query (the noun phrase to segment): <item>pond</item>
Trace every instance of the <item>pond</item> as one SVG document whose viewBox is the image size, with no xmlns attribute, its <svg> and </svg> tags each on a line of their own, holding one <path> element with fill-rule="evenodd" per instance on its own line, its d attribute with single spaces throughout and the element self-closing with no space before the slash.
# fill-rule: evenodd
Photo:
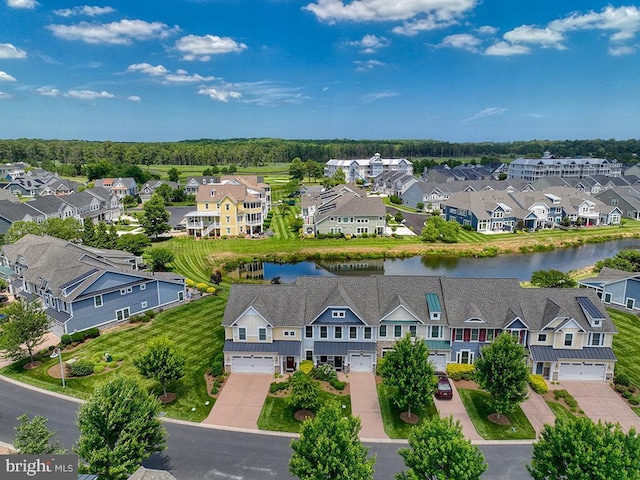
<svg viewBox="0 0 640 480">
<path fill-rule="evenodd" d="M 350 261 L 308 261 L 296 263 L 284 263 L 256 262 L 244 265 L 230 274 L 235 277 L 270 280 L 279 276 L 282 283 L 293 283 L 300 275 L 368 275 L 372 274 L 391 275 L 424 275 L 462 277 L 513 277 L 523 281 L 529 280 L 534 271 L 553 269 L 564 271 L 575 270 L 593 265 L 599 260 L 614 256 L 621 249 L 640 248 L 640 239 L 625 239 L 593 244 L 589 244 L 546 252 L 500 255 L 495 257 L 481 258 L 466 257 L 462 258 L 432 255 L 411 257 L 403 259 L 366 259 Z"/>
</svg>

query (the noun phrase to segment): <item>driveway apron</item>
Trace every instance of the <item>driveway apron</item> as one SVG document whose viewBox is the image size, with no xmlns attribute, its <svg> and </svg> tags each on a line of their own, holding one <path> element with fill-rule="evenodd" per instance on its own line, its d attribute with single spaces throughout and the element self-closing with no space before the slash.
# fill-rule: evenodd
<svg viewBox="0 0 640 480">
<path fill-rule="evenodd" d="M 523 412 L 526 416 L 535 430 L 537 435 L 540 434 L 545 424 L 555 425 L 555 415 L 542 397 L 529 388 L 529 393 L 526 400 L 520 405 Z"/>
<path fill-rule="evenodd" d="M 638 431 L 640 428 L 640 419 L 627 404 L 607 383 L 599 381 L 562 381 L 561 386 L 569 392 L 577 401 L 579 406 L 589 418 L 596 422 L 600 420 L 604 422 L 619 423 L 626 430 L 633 427 Z"/>
<path fill-rule="evenodd" d="M 482 440 L 482 437 L 477 433 L 469 415 L 466 410 L 462 401 L 458 393 L 454 381 L 450 381 L 453 391 L 452 399 L 435 399 L 435 404 L 441 418 L 452 416 L 455 420 L 459 420 L 462 426 L 464 437 L 470 440 Z"/>
<path fill-rule="evenodd" d="M 257 421 L 268 392 L 270 384 L 273 380 L 273 375 L 267 374 L 248 374 L 234 373 L 228 377 L 209 415 L 202 423 L 214 425 L 257 430 Z"/>
<path fill-rule="evenodd" d="M 378 398 L 374 373 L 364 372 L 351 372 L 346 379 L 349 383 L 353 416 L 360 418 L 362 427 L 359 435 L 361 439 L 386 439 L 390 438 L 385 434 Z"/>
</svg>

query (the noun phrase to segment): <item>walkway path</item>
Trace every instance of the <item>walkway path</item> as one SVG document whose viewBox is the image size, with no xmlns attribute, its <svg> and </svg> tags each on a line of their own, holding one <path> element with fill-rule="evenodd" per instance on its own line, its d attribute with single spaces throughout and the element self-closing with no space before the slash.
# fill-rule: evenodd
<svg viewBox="0 0 640 480">
<path fill-rule="evenodd" d="M 452 399 L 448 400 L 435 398 L 435 404 L 441 418 L 452 416 L 454 419 L 459 420 L 462 426 L 463 433 L 466 438 L 470 440 L 482 440 L 482 437 L 477 433 L 469 415 L 466 410 L 462 401 L 459 395 L 454 381 L 450 381 L 453 391 Z"/>
<path fill-rule="evenodd" d="M 234 373 L 228 377 L 209 415 L 202 423 L 214 425 L 257 430 L 257 422 L 269 389 L 269 385 L 273 380 L 273 374 L 248 374 Z"/>
<path fill-rule="evenodd" d="M 360 433 L 360 439 L 386 439 L 390 438 L 385 434 L 377 393 L 375 377 L 373 373 L 363 372 L 351 372 L 346 380 L 349 382 L 352 408 L 352 415 L 360 418 L 362 427 Z"/>
<path fill-rule="evenodd" d="M 535 430 L 537 435 L 539 436 L 545 424 L 555 425 L 555 415 L 542 397 L 538 394 L 529 388 L 529 393 L 527 399 L 520 405 L 523 412 L 526 416 Z"/>
</svg>

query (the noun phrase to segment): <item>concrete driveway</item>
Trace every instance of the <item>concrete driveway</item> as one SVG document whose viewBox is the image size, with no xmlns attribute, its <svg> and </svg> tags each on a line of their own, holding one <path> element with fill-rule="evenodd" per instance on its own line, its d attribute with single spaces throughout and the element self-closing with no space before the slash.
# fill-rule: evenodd
<svg viewBox="0 0 640 480">
<path fill-rule="evenodd" d="M 453 395 L 451 399 L 441 399 L 435 398 L 435 405 L 439 413 L 441 418 L 452 416 L 455 420 L 459 420 L 461 424 L 464 437 L 470 440 L 482 440 L 482 437 L 477 433 L 469 415 L 466 410 L 455 385 L 455 383 L 452 379 L 450 382 L 453 390 Z"/>
<path fill-rule="evenodd" d="M 209 415 L 202 423 L 220 426 L 257 430 L 257 421 L 269 390 L 269 385 L 275 378 L 270 374 L 245 374 L 238 373 L 229 375 Z"/>
<path fill-rule="evenodd" d="M 561 381 L 561 387 L 567 390 L 576 400 L 579 406 L 589 418 L 596 422 L 600 420 L 604 422 L 618 423 L 626 430 L 634 426 L 636 430 L 640 430 L 640 418 L 632 411 L 627 402 L 618 395 L 607 383 L 599 381 Z"/>
<path fill-rule="evenodd" d="M 520 405 L 523 412 L 526 416 L 535 430 L 537 435 L 539 435 L 543 429 L 545 424 L 555 425 L 555 415 L 542 397 L 529 388 L 529 392 L 526 400 Z"/>
<path fill-rule="evenodd" d="M 350 372 L 348 378 L 341 378 L 348 381 L 350 390 L 352 409 L 352 416 L 360 418 L 362 428 L 359 434 L 360 438 L 368 440 L 388 439 L 389 437 L 385 434 L 377 393 L 375 377 L 373 373 L 367 372 Z"/>
</svg>

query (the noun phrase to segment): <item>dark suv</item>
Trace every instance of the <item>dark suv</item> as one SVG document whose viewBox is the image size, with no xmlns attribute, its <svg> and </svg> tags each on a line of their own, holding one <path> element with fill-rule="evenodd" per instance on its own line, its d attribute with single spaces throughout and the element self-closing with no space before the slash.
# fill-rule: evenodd
<svg viewBox="0 0 640 480">
<path fill-rule="evenodd" d="M 436 371 L 435 373 L 437 380 L 435 395 L 437 399 L 451 399 L 452 397 L 453 390 L 449 380 L 445 372 Z"/>
</svg>

